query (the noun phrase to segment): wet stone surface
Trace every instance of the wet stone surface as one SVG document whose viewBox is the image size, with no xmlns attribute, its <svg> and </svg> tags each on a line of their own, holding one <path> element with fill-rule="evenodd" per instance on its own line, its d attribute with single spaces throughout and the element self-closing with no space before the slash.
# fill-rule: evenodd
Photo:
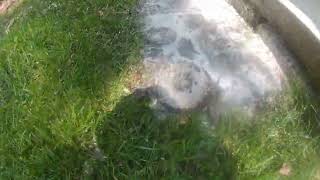
<svg viewBox="0 0 320 180">
<path fill-rule="evenodd" d="M 216 114 L 234 109 L 239 109 L 249 113 L 254 112 L 257 105 L 272 94 L 281 90 L 285 81 L 283 73 L 277 61 L 282 56 L 281 52 L 276 58 L 258 35 L 254 33 L 251 29 L 228 3 L 223 0 L 144 0 L 140 13 L 144 25 L 143 30 L 145 37 L 145 46 L 144 50 L 145 66 L 150 75 L 152 80 L 146 82 L 146 87 L 152 87 L 155 101 L 167 108 L 190 110 L 202 107 L 207 107 L 211 114 Z"/>
<path fill-rule="evenodd" d="M 144 53 L 145 57 L 158 57 L 163 55 L 163 48 L 162 50 L 161 46 L 151 45 L 147 46 L 144 49 Z"/>
<path fill-rule="evenodd" d="M 170 107 L 177 110 L 191 110 L 200 107 L 203 103 L 208 95 L 212 95 L 218 90 L 218 86 L 216 86 L 204 69 L 193 64 L 188 62 L 181 62 L 177 63 L 154 63 L 149 65 L 150 71 L 152 78 L 151 83 L 154 91 L 153 97 L 156 97 L 161 104 L 165 104 Z"/>
<path fill-rule="evenodd" d="M 185 19 L 185 25 L 192 30 L 194 30 L 200 28 L 206 24 L 206 22 L 203 16 L 201 15 L 193 14 L 189 14 L 191 15 L 186 15 L 185 17 L 186 21 Z"/>
<path fill-rule="evenodd" d="M 195 54 L 199 54 L 198 53 L 195 49 L 191 40 L 189 39 L 182 38 L 178 43 L 178 51 L 181 56 L 191 59 L 193 59 Z"/>
<path fill-rule="evenodd" d="M 177 33 L 173 30 L 169 28 L 165 27 L 160 27 L 162 28 L 151 28 L 151 29 L 147 31 L 146 37 L 146 41 L 149 43 L 155 44 L 158 45 L 166 45 L 175 42 L 175 41 L 177 37 Z"/>
</svg>

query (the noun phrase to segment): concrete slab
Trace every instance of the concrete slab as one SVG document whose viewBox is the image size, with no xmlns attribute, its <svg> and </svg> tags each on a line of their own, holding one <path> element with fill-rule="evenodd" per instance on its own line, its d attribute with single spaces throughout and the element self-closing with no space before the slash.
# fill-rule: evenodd
<svg viewBox="0 0 320 180">
<path fill-rule="evenodd" d="M 318 30 L 319 32 L 320 28 L 320 1 L 318 0 L 288 0 L 293 4 L 307 16 L 315 26 Z"/>
<path fill-rule="evenodd" d="M 141 12 L 144 24 L 145 44 L 145 52 L 144 50 L 146 68 L 150 70 L 152 78 L 148 86 L 156 87 L 162 91 L 167 91 L 159 94 L 162 95 L 159 101 L 166 102 L 172 102 L 168 104 L 178 109 L 186 108 L 188 104 L 196 107 L 204 101 L 209 107 L 210 111 L 220 111 L 224 112 L 235 108 L 243 110 L 247 112 L 254 112 L 262 102 L 281 90 L 286 80 L 285 76 L 278 61 L 278 57 L 283 57 L 287 59 L 287 54 L 278 53 L 276 57 L 259 35 L 255 33 L 236 11 L 233 7 L 224 0 L 145 0 Z M 194 64 L 193 68 L 188 68 L 184 70 L 177 69 L 190 66 L 181 64 Z M 215 97 L 208 102 L 208 93 Z M 278 47 L 277 42 L 269 41 L 276 47 Z M 207 79 L 210 79 L 212 85 L 208 85 Z M 195 77 L 201 77 L 198 82 Z M 217 93 L 216 89 L 220 89 L 220 93 Z M 195 86 L 200 86 L 205 88 L 199 88 Z M 214 103 L 215 107 L 210 108 Z M 205 77 L 207 73 L 208 78 Z"/>
<path fill-rule="evenodd" d="M 304 68 L 317 92 L 320 92 L 320 75 L 319 71 L 320 67 L 320 33 L 319 29 L 320 21 L 320 1 L 316 0 L 229 0 L 243 17 L 255 27 L 262 23 L 267 23 L 273 27 L 279 33 L 281 37 L 286 43 L 286 45 L 297 58 L 300 63 Z M 251 13 L 247 13 L 248 9 Z M 240 3 L 243 6 L 239 6 Z"/>
</svg>

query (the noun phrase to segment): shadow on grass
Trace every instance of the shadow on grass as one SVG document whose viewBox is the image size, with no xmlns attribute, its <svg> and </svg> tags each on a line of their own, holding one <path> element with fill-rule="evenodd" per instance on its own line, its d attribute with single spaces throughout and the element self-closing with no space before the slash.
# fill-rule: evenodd
<svg viewBox="0 0 320 180">
<path fill-rule="evenodd" d="M 31 0 L 25 2 L 19 10 L 5 19 L 1 18 L 0 26 L 4 22 L 5 26 L 14 19 L 13 23 L 8 33 L 0 33 L 6 36 L 0 37 L 0 148 L 0 179 L 32 179 L 40 177 L 56 179 L 81 176 L 83 164 L 89 156 L 87 150 L 92 141 L 92 135 L 96 125 L 104 111 L 102 106 L 114 103 L 105 96 L 113 90 L 109 83 L 120 81 L 122 73 L 128 70 L 139 59 L 140 45 L 135 15 L 130 12 L 136 2 L 135 0 L 123 1 L 90 1 L 84 0 L 78 1 L 50 0 L 46 1 L 36 0 Z M 0 27 L 0 31 L 5 31 L 5 27 Z M 116 92 L 118 97 L 123 94 Z M 104 92 L 107 88 L 108 92 Z"/>
<path fill-rule="evenodd" d="M 191 115 L 176 116 L 160 121 L 154 116 L 152 111 L 149 107 L 149 99 L 146 97 L 138 97 L 135 95 L 130 95 L 121 100 L 113 111 L 106 115 L 97 135 L 98 140 L 98 144 L 105 156 L 98 164 L 96 164 L 91 176 L 109 178 L 126 178 L 133 179 L 137 178 L 154 179 L 164 178 L 173 179 L 181 178 L 186 179 L 234 179 L 236 175 L 235 168 L 235 163 L 230 154 L 226 151 L 218 138 L 213 135 L 212 130 L 199 120 Z"/>
<path fill-rule="evenodd" d="M 26 8 L 24 14 L 16 20 L 8 35 L 1 40 L 0 51 L 0 144 L 0 178 L 7 179 L 33 179 L 37 178 L 50 179 L 72 178 L 76 179 L 86 175 L 90 177 L 123 178 L 130 179 L 134 178 L 157 179 L 161 177 L 192 179 L 196 177 L 200 179 L 231 179 L 236 177 L 235 161 L 222 144 L 222 140 L 211 134 L 211 130 L 191 115 L 186 117 L 176 116 L 164 121 L 157 121 L 148 105 L 149 101 L 145 98 L 139 99 L 133 95 L 122 98 L 112 112 L 102 111 L 104 94 L 100 92 L 112 82 L 118 79 L 120 74 L 128 68 L 131 62 L 130 57 L 136 57 L 139 52 L 136 27 L 127 14 L 109 15 L 110 9 L 101 7 L 120 5 L 115 11 L 127 5 L 127 1 L 42 1 L 34 0 L 33 8 Z M 88 146 L 92 145 L 92 136 L 95 132 L 96 124 L 102 119 L 97 135 L 98 145 L 103 153 L 90 155 Z M 246 149 L 238 157 L 242 157 L 242 164 L 246 165 L 250 155 Z M 298 154 L 302 151 L 294 151 L 293 155 Z M 246 137 L 239 144 L 245 144 Z M 284 143 L 279 150 L 288 145 Z M 295 147 L 299 142 L 287 148 Z M 257 145 L 254 140 L 251 146 Z M 92 156 L 99 160 L 91 160 Z M 113 103 L 107 100 L 106 104 Z M 247 137 L 252 137 L 249 132 Z"/>
</svg>

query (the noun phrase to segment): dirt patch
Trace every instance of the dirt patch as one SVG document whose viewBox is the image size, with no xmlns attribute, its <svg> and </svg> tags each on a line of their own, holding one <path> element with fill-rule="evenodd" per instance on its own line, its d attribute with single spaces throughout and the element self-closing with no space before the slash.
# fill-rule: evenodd
<svg viewBox="0 0 320 180">
<path fill-rule="evenodd" d="M 14 4 L 15 4 L 20 0 L 4 0 L 2 1 L 0 0 L 0 15 L 5 14 L 10 8 L 14 6 Z"/>
</svg>

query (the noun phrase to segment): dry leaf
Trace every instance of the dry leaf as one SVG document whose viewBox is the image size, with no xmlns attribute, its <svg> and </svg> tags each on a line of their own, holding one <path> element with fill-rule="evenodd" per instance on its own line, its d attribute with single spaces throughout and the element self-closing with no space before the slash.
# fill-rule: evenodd
<svg viewBox="0 0 320 180">
<path fill-rule="evenodd" d="M 281 175 L 286 176 L 290 176 L 291 174 L 291 172 L 292 170 L 290 165 L 286 163 L 284 163 L 281 168 L 279 172 Z"/>
<path fill-rule="evenodd" d="M 320 169 L 318 170 L 317 171 L 314 176 L 313 179 L 316 180 L 320 180 Z"/>
<path fill-rule="evenodd" d="M 0 14 L 4 14 L 13 4 L 17 2 L 16 0 L 6 0 L 1 2 L 0 3 Z"/>
</svg>

